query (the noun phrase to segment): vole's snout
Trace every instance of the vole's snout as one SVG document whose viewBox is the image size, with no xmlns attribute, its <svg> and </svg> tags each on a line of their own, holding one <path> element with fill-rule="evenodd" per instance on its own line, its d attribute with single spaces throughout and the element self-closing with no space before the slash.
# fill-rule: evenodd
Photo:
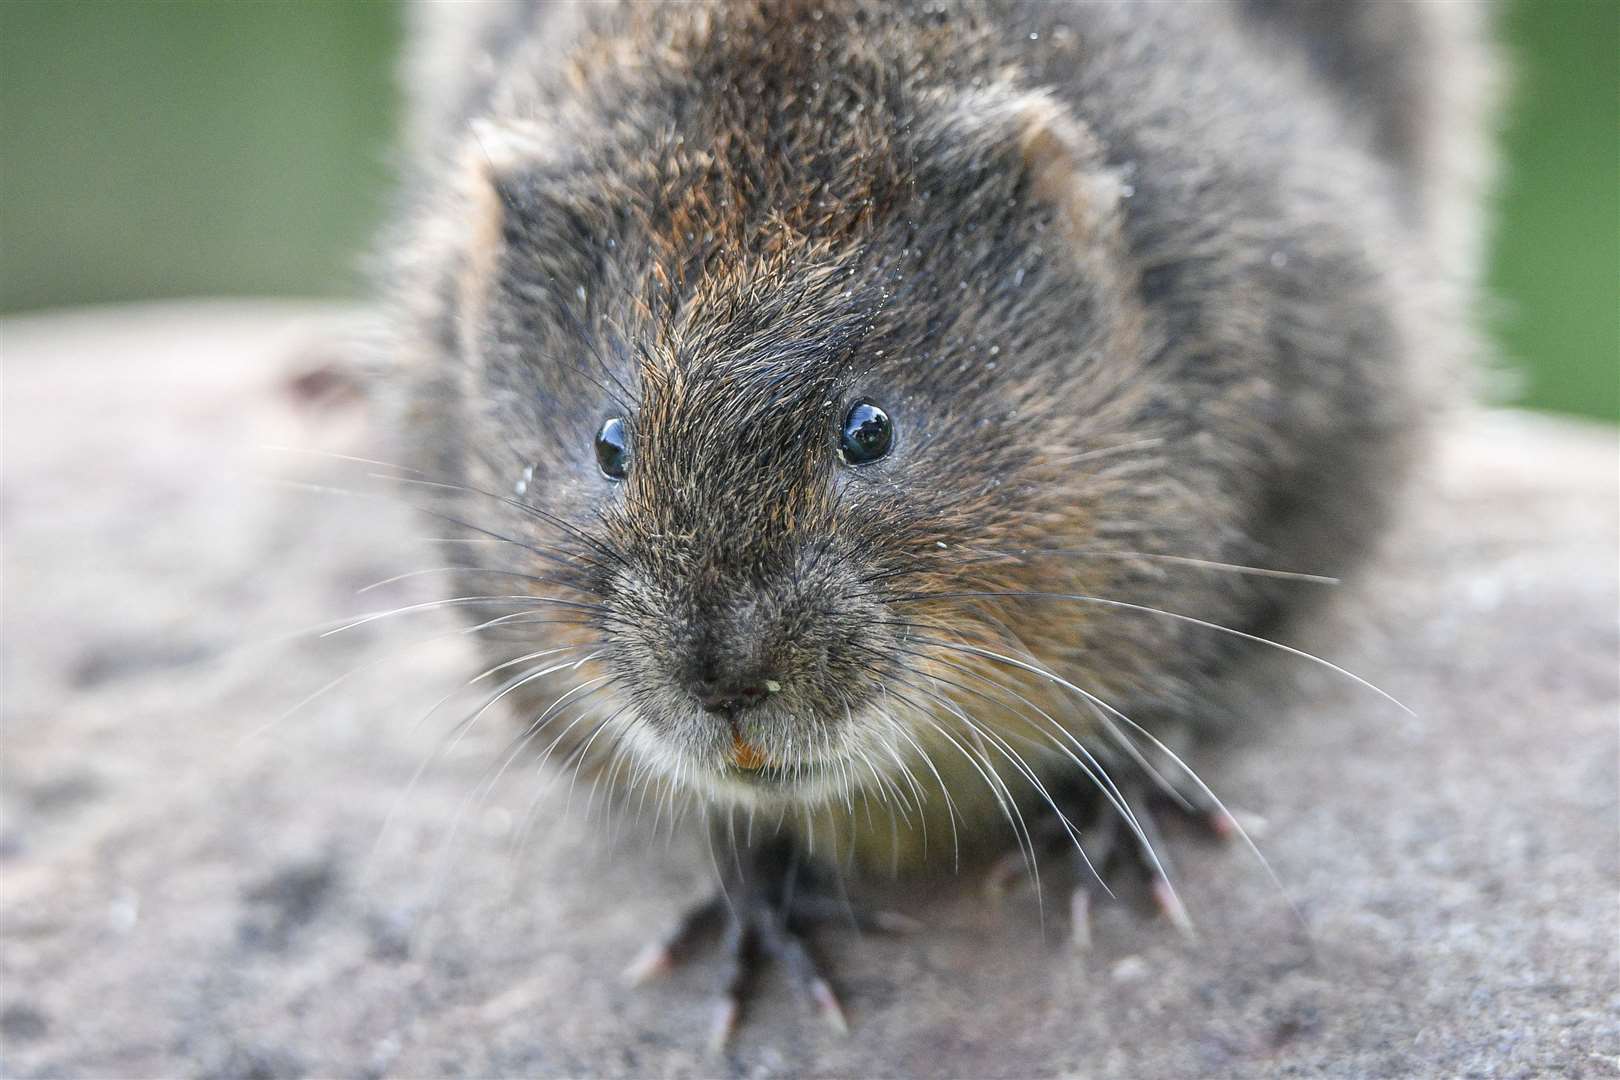
<svg viewBox="0 0 1620 1080">
<path fill-rule="evenodd" d="M 718 617 L 712 614 L 687 646 L 687 653 L 679 669 L 679 682 L 704 711 L 732 718 L 765 702 L 787 680 L 781 665 L 782 628 L 755 601 Z"/>
<path fill-rule="evenodd" d="M 685 682 L 687 690 L 707 712 L 730 716 L 762 703 L 767 698 L 770 685 L 780 683 L 768 676 L 760 665 L 746 663 L 740 666 L 721 664 L 715 654 L 698 654 L 689 665 Z"/>
<path fill-rule="evenodd" d="M 869 658 L 881 655 L 881 639 L 871 630 L 883 617 L 863 586 L 860 567 L 845 560 L 829 538 L 795 535 L 792 543 L 738 545 L 694 553 L 667 544 L 627 567 L 614 582 L 612 602 L 637 621 L 627 626 L 615 619 L 614 664 L 630 701 L 629 740 L 654 768 L 682 784 L 694 785 L 710 795 L 761 805 L 760 801 L 812 802 L 831 796 L 841 783 L 861 783 L 845 762 L 853 755 L 887 751 L 882 720 L 868 704 L 880 683 Z"/>
</svg>

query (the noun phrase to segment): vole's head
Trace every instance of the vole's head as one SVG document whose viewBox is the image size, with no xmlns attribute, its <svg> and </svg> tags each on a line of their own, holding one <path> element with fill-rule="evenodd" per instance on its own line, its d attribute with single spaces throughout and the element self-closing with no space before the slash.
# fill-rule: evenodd
<svg viewBox="0 0 1620 1080">
<path fill-rule="evenodd" d="M 776 62 L 733 55 L 777 41 L 731 33 L 722 51 L 707 30 L 660 60 L 675 69 L 625 85 L 616 67 L 568 69 L 575 89 L 540 120 L 490 121 L 469 144 L 469 179 L 452 215 L 456 270 L 444 278 L 441 338 L 455 373 L 438 386 L 455 418 L 440 433 L 443 470 L 488 495 L 467 496 L 457 512 L 489 532 L 471 559 L 479 592 L 540 597 L 514 655 L 565 647 L 532 667 L 582 659 L 577 682 L 533 703 L 529 719 L 596 737 L 596 749 L 705 792 L 746 801 L 823 799 L 851 785 L 881 784 L 932 732 L 926 714 L 948 720 L 950 699 L 936 642 L 1005 630 L 972 603 L 928 607 L 925 597 L 1032 586 L 1018 550 L 1077 546 L 1107 488 L 1105 451 L 1128 440 L 1120 421 L 1142 342 L 1113 246 L 1117 191 L 1084 132 L 1044 95 L 1004 86 L 965 92 L 892 79 L 877 56 L 835 61 L 838 78 L 815 67 L 802 40 Z"/>
</svg>

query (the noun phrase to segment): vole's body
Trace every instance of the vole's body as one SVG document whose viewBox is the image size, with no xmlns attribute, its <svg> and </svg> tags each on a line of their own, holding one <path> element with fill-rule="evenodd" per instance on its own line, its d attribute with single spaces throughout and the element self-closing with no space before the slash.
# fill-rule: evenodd
<svg viewBox="0 0 1620 1080">
<path fill-rule="evenodd" d="M 862 860 L 950 861 L 953 833 L 1010 841 L 1008 802 L 1029 813 L 1096 769 L 1137 770 L 1127 717 L 1162 737 L 1233 716 L 1232 673 L 1258 646 L 1244 635 L 1278 636 L 1309 602 L 1312 586 L 1210 563 L 1336 574 L 1352 568 L 1377 535 L 1418 436 L 1469 345 L 1464 312 L 1474 250 L 1481 111 L 1471 71 L 1443 80 L 1425 64 L 1443 53 L 1481 64 L 1474 20 L 1454 8 L 1409 5 L 802 3 L 479 7 L 479 15 L 424 13 L 414 80 L 417 206 L 401 244 L 399 324 L 413 392 L 406 433 L 424 476 L 449 485 L 441 511 L 475 527 L 459 595 L 507 597 L 477 608 L 494 663 L 521 657 L 509 696 L 545 745 L 638 799 L 762 809 L 800 843 L 815 829 Z M 893 449 L 872 464 L 840 463 L 839 428 L 855 401 L 876 402 L 893 418 Z M 629 434 L 622 483 L 602 475 L 592 438 L 614 416 Z"/>
</svg>

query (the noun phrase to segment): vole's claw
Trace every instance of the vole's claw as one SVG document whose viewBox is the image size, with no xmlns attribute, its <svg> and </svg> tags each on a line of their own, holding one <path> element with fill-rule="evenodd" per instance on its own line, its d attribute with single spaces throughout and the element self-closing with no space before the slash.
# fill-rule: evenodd
<svg viewBox="0 0 1620 1080">
<path fill-rule="evenodd" d="M 647 945 L 625 968 L 622 973 L 622 979 L 628 985 L 634 987 L 666 974 L 675 966 L 674 957 L 668 948 L 661 942 L 654 942 Z"/>
<path fill-rule="evenodd" d="M 761 859 L 709 898 L 691 907 L 667 934 L 641 952 L 626 970 L 626 978 L 635 984 L 664 973 L 689 958 L 701 942 L 719 932 L 723 965 L 709 1030 L 709 1047 L 717 1052 L 725 1047 L 744 1017 L 760 965 L 768 960 L 780 964 L 797 989 L 811 1002 L 827 1025 L 841 1034 L 849 1032 L 845 1010 L 804 936 L 812 928 L 823 923 L 842 924 L 882 933 L 906 933 L 922 926 L 915 920 L 895 912 L 868 911 L 850 904 L 847 899 L 819 890 L 812 881 L 799 878 L 795 865 Z"/>
<path fill-rule="evenodd" d="M 726 1047 L 735 1031 L 740 1013 L 740 1004 L 737 998 L 727 995 L 718 998 L 710 1026 L 708 1041 L 708 1046 L 711 1053 L 719 1053 Z"/>
<path fill-rule="evenodd" d="M 1190 938 L 1195 936 L 1194 928 L 1189 914 L 1168 879 L 1161 875 L 1156 875 L 1150 887 L 1157 907 L 1178 931 Z"/>
<path fill-rule="evenodd" d="M 648 944 L 624 969 L 623 978 L 630 985 L 635 986 L 666 974 L 691 954 L 702 941 L 716 932 L 723 924 L 726 913 L 723 896 L 717 895 L 688 909 L 674 925 L 659 939 Z"/>
<path fill-rule="evenodd" d="M 773 958 L 782 963 L 803 991 L 817 1007 L 830 1026 L 843 1035 L 848 1033 L 848 1025 L 842 1006 L 827 980 L 821 974 L 819 964 L 800 935 L 794 931 L 774 908 L 767 908 L 756 914 L 760 942 Z M 797 916 L 803 917 L 796 903 L 794 911 Z"/>
<path fill-rule="evenodd" d="M 811 982 L 809 989 L 812 998 L 829 1024 L 841 1035 L 848 1035 L 849 1029 L 846 1016 L 839 1000 L 825 979 L 818 977 Z"/>
</svg>

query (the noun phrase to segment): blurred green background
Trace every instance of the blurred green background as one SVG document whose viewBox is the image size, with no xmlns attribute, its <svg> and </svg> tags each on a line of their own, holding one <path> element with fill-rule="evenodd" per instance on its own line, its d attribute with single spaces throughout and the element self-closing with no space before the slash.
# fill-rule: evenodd
<svg viewBox="0 0 1620 1080">
<path fill-rule="evenodd" d="M 284 0 L 242 3 L 139 0 L 0 0 L 0 311 L 181 295 L 355 295 L 363 288 L 358 262 L 387 206 L 395 97 L 392 72 L 401 36 L 399 6 L 383 0 Z M 1504 134 L 1507 159 L 1491 276 L 1495 328 L 1505 356 L 1525 373 L 1519 396 L 1531 406 L 1620 420 L 1620 3 L 1615 0 L 1514 0 L 1502 14 L 1503 35 L 1517 63 L 1517 89 Z"/>
</svg>

